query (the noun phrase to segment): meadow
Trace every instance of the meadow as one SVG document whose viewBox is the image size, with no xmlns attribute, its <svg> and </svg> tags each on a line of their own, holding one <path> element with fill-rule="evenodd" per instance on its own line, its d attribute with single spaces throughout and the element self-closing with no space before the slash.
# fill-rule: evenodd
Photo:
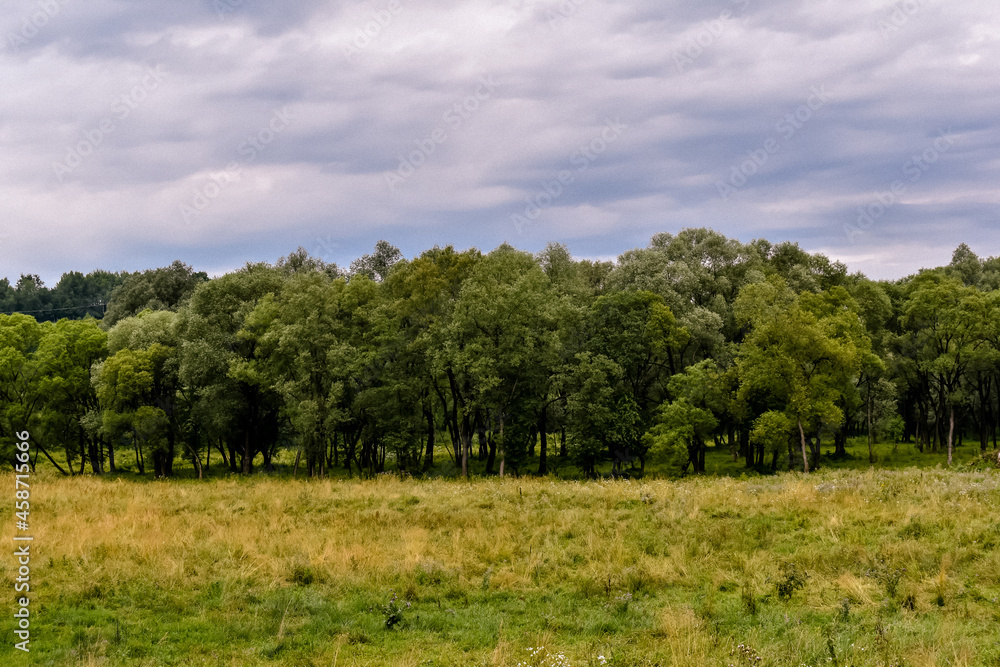
<svg viewBox="0 0 1000 667">
<path fill-rule="evenodd" d="M 925 468 L 855 470 L 829 467 L 814 474 L 715 476 L 669 480 L 568 481 L 555 478 L 414 479 L 388 474 L 369 480 L 254 477 L 157 481 L 90 477 L 64 478 L 41 469 L 33 481 L 32 653 L 14 651 L 9 614 L 0 659 L 3 665 L 470 665 L 550 667 L 669 665 L 855 665 L 1000 665 L 1000 479 L 996 470 L 967 466 L 961 471 Z M 2 586 L 13 592 L 16 561 L 0 559 Z"/>
</svg>

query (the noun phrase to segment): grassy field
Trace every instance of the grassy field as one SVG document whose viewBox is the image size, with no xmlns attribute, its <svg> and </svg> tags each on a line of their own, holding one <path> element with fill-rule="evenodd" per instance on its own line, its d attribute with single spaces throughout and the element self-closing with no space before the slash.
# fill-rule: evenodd
<svg viewBox="0 0 1000 667">
<path fill-rule="evenodd" d="M 32 654 L 14 651 L 10 613 L 5 620 L 0 665 L 492 665 L 503 666 L 760 665 L 1000 665 L 1000 475 L 996 471 L 838 470 L 829 467 L 817 474 L 636 481 L 571 482 L 556 479 L 404 480 L 389 475 L 375 480 L 213 479 L 158 482 L 58 477 L 42 470 L 32 484 Z M 16 559 L 0 558 L 1 583 L 13 598 Z"/>
<path fill-rule="evenodd" d="M 876 467 L 883 470 L 924 469 L 946 466 L 948 453 L 944 450 L 920 452 L 913 443 L 877 443 L 875 447 Z M 833 458 L 833 445 L 831 441 L 823 447 L 824 454 L 820 467 L 826 470 L 866 470 L 871 467 L 866 439 L 862 437 L 848 438 L 845 458 Z M 743 460 L 733 461 L 730 450 L 709 445 L 707 450 L 706 474 L 715 477 L 744 477 L 759 474 L 771 474 L 769 470 L 756 471 L 746 467 Z M 460 475 L 459 468 L 451 457 L 448 447 L 440 446 L 436 450 L 434 466 L 421 476 L 428 479 L 454 479 Z M 577 481 L 585 477 L 569 458 L 558 457 L 556 445 L 551 445 L 548 460 L 550 475 L 557 479 Z M 647 459 L 645 478 L 675 478 L 681 473 L 678 467 L 669 465 L 654 453 Z M 132 451 L 120 450 L 117 455 L 118 477 L 125 479 L 148 480 L 151 474 L 138 475 Z M 966 439 L 963 445 L 956 447 L 954 460 L 958 468 L 969 468 L 968 464 L 979 457 L 979 443 Z M 294 450 L 280 450 L 274 458 L 275 470 L 271 477 L 292 477 L 295 457 Z M 174 465 L 174 476 L 178 479 L 193 479 L 197 475 L 191 461 L 177 458 Z M 216 451 L 205 474 L 207 478 L 229 477 L 229 472 Z M 485 463 L 474 456 L 469 463 L 471 476 L 485 475 Z M 333 479 L 350 479 L 351 475 L 342 467 L 334 467 L 328 473 Z M 606 462 L 596 467 L 600 476 L 611 477 L 612 463 Z M 528 458 L 524 474 L 533 474 L 538 468 L 537 457 Z M 779 470 L 787 470 L 787 455 L 779 458 Z M 638 468 L 630 469 L 626 465 L 625 476 L 638 477 Z M 47 461 L 39 457 L 39 468 L 54 470 Z M 391 453 L 387 461 L 387 468 L 392 470 L 395 466 Z M 259 455 L 254 463 L 259 472 L 262 459 Z M 796 455 L 796 462 L 801 468 L 801 459 Z M 79 461 L 75 461 L 75 469 L 79 470 Z M 444 433 L 439 441 L 448 439 Z M 354 468 L 353 477 L 359 473 Z M 62 458 L 60 463 L 67 467 Z"/>
</svg>

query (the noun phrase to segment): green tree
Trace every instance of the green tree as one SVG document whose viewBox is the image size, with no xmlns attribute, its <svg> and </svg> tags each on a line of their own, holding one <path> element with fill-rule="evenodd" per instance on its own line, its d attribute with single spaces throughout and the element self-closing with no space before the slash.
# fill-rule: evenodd
<svg viewBox="0 0 1000 667">
<path fill-rule="evenodd" d="M 82 320 L 63 319 L 44 328 L 35 357 L 39 369 L 38 390 L 42 398 L 41 409 L 38 414 L 41 431 L 48 442 L 60 442 L 64 445 L 69 471 L 74 472 L 73 459 L 79 457 L 81 475 L 88 458 L 94 475 L 103 473 L 105 441 L 97 431 L 86 428 L 86 419 L 89 413 L 98 411 L 99 405 L 97 395 L 91 381 L 91 367 L 107 356 L 107 334 L 100 329 L 96 320 L 89 318 Z"/>
<path fill-rule="evenodd" d="M 504 474 L 507 449 L 500 445 L 516 442 L 517 451 L 511 450 L 513 463 L 524 460 L 521 448 L 528 443 L 504 434 L 513 424 L 519 433 L 530 432 L 547 393 L 546 389 L 559 364 L 560 340 L 558 334 L 560 299 L 553 293 L 548 277 L 530 254 L 502 245 L 478 262 L 462 285 L 450 320 L 442 330 L 441 344 L 435 359 L 435 369 L 447 378 L 452 389 L 453 402 L 463 412 L 460 436 L 464 445 L 461 457 L 463 475 L 467 475 L 472 429 L 477 421 L 490 433 L 486 470 L 491 474 L 498 452 L 500 457 L 499 473 Z"/>
<path fill-rule="evenodd" d="M 281 271 L 264 264 L 249 264 L 242 269 L 198 285 L 187 306 L 181 311 L 179 327 L 181 341 L 179 378 L 189 393 L 193 413 L 200 429 L 199 435 L 216 445 L 232 471 L 249 474 L 258 455 L 262 456 L 265 468 L 270 469 L 279 441 L 279 413 L 281 402 L 279 393 L 272 387 L 249 381 L 245 377 L 231 371 L 256 358 L 256 341 L 244 328 L 246 318 L 268 294 L 279 295 L 285 281 Z"/>
<path fill-rule="evenodd" d="M 166 310 L 175 311 L 189 299 L 197 286 L 208 280 L 207 274 L 203 272 L 195 272 L 190 266 L 183 264 L 180 260 L 176 260 L 167 267 L 144 271 L 129 276 L 112 292 L 102 324 L 107 329 L 126 317 L 133 316 L 145 310 Z"/>
<path fill-rule="evenodd" d="M 851 391 L 870 342 L 848 294 L 842 287 L 820 295 L 793 293 L 779 277 L 766 282 L 748 285 L 741 292 L 735 305 L 738 318 L 750 329 L 741 347 L 737 362 L 742 394 L 759 393 L 766 395 L 776 409 L 783 409 L 795 423 L 799 433 L 803 468 L 807 472 L 811 469 L 807 447 L 807 432 L 817 433 L 824 423 L 838 427 L 844 418 L 841 406 L 846 394 Z M 813 467 L 819 462 L 819 444 L 812 448 Z"/>
<path fill-rule="evenodd" d="M 690 366 L 670 379 L 668 388 L 671 399 L 660 406 L 654 426 L 649 430 L 646 440 L 650 447 L 666 453 L 669 461 L 686 471 L 689 465 L 696 473 L 705 471 L 706 442 L 719 425 L 721 419 L 728 410 L 728 398 L 725 377 L 712 360 L 706 360 Z"/>
<path fill-rule="evenodd" d="M 929 380 L 928 390 L 934 394 L 937 415 L 935 421 L 939 425 L 947 421 L 948 427 L 947 440 L 948 464 L 952 464 L 957 411 L 969 400 L 963 384 L 984 338 L 989 305 L 979 291 L 937 271 L 926 271 L 915 277 L 910 283 L 908 297 L 903 307 L 900 319 L 904 332 L 899 342 L 902 348 L 911 354 L 917 371 Z"/>
<path fill-rule="evenodd" d="M 383 240 L 379 240 L 376 244 L 373 253 L 364 255 L 351 263 L 348 275 L 363 275 L 376 282 L 384 281 L 388 276 L 393 266 L 403 258 L 400 249 Z"/>
<path fill-rule="evenodd" d="M 788 449 L 796 426 L 784 411 L 771 410 L 760 415 L 754 422 L 750 437 L 751 442 L 761 450 L 762 455 L 771 454 L 771 469 L 776 470 L 778 458 L 782 452 Z"/>
<path fill-rule="evenodd" d="M 617 452 L 614 471 L 617 475 L 621 461 L 621 453 L 634 450 L 644 431 L 637 405 L 624 384 L 624 373 L 619 365 L 605 356 L 580 352 L 568 377 L 567 422 L 571 436 L 569 454 L 574 463 L 589 477 L 597 477 L 597 465 L 611 458 Z"/>
<path fill-rule="evenodd" d="M 321 269 L 294 273 L 278 294 L 265 295 L 246 318 L 240 336 L 254 343 L 253 355 L 232 359 L 229 376 L 244 384 L 258 387 L 262 393 L 272 388 L 282 397 L 282 412 L 291 424 L 299 440 L 295 466 L 297 472 L 301 457 L 305 453 L 307 470 L 310 475 L 323 476 L 335 458 L 336 437 L 350 419 L 350 403 L 356 392 L 361 327 L 353 321 L 373 292 L 370 281 L 353 280 L 349 285 L 343 278 L 333 279 Z"/>
</svg>

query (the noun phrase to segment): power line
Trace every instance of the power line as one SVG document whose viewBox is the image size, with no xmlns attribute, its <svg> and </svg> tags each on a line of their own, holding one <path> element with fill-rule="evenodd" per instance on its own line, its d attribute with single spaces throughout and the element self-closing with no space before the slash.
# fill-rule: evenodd
<svg viewBox="0 0 1000 667">
<path fill-rule="evenodd" d="M 102 308 L 104 313 L 106 310 L 106 303 L 102 302 L 98 302 L 70 307 L 54 308 L 35 310 L 21 310 L 5 311 L 1 314 L 6 314 L 8 315 L 20 313 L 21 314 L 33 314 L 40 313 L 57 312 L 69 310 L 75 310 L 91 308 Z"/>
</svg>

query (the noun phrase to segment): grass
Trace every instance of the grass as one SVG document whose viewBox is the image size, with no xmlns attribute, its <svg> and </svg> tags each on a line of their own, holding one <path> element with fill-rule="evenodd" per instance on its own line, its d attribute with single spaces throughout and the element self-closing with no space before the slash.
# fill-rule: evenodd
<svg viewBox="0 0 1000 667">
<path fill-rule="evenodd" d="M 947 462 L 947 450 L 920 452 L 914 443 L 883 443 L 875 444 L 876 468 L 886 470 L 945 467 Z M 866 437 L 848 438 L 845 457 L 834 458 L 832 441 L 824 443 L 820 468 L 828 470 L 867 470 L 870 466 Z M 711 446 L 707 448 L 706 469 L 709 476 L 738 478 L 760 474 L 772 474 L 769 470 L 748 469 L 743 460 L 733 461 L 728 448 Z M 446 447 L 439 446 L 435 453 L 435 465 L 420 476 L 432 479 L 454 479 L 461 473 Z M 584 478 L 580 470 L 568 459 L 557 456 L 557 448 L 553 443 L 547 459 L 551 477 L 574 481 Z M 116 453 L 118 476 L 126 479 L 149 480 L 152 474 L 137 475 L 132 450 L 123 449 Z M 650 478 L 678 477 L 679 468 L 667 466 L 654 452 L 648 457 L 645 477 Z M 280 450 L 273 460 L 276 470 L 270 477 L 291 477 L 295 458 L 294 450 Z M 979 457 L 979 442 L 966 439 L 963 445 L 955 447 L 955 462 L 960 465 L 966 465 Z M 192 479 L 197 476 L 191 461 L 177 458 L 174 464 L 174 477 L 181 479 Z M 228 477 L 232 474 L 221 462 L 218 452 L 214 452 L 206 476 L 210 478 Z M 474 456 L 469 463 L 471 476 L 482 476 L 485 472 L 485 463 Z M 352 477 L 341 467 L 335 467 L 327 473 L 334 479 L 348 479 Z M 537 457 L 530 457 L 523 473 L 532 474 L 538 469 Z M 608 462 L 596 467 L 599 476 L 610 477 L 612 465 Z M 631 468 L 625 467 L 626 476 L 638 477 L 638 462 Z M 787 470 L 787 456 L 780 456 L 779 473 Z M 38 466 L 50 469 L 50 464 L 40 457 Z M 389 469 L 395 466 L 390 452 L 387 463 Z M 254 463 L 258 472 L 262 459 L 259 455 Z M 796 462 L 801 467 L 801 460 L 796 453 Z M 446 434 L 441 434 L 442 440 L 447 441 Z M 75 461 L 75 469 L 79 469 L 79 461 Z M 305 474 L 300 467 L 299 475 Z"/>
<path fill-rule="evenodd" d="M 892 470 L 837 470 L 829 466 L 818 474 L 588 482 L 543 479 L 415 480 L 386 475 L 373 480 L 216 479 L 137 483 L 120 479 L 62 478 L 41 470 L 32 484 L 33 653 L 13 651 L 10 618 L 5 623 L 0 665 L 494 665 L 498 666 L 799 665 L 1000 665 L 1000 480 L 996 471 Z M 15 560 L 0 558 L 0 587 L 13 592 Z"/>
</svg>

